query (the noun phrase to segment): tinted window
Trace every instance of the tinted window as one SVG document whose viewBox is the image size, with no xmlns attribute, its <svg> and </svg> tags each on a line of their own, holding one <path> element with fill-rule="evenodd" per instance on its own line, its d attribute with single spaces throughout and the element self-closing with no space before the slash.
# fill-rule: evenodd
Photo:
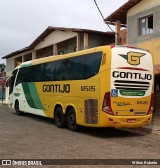
<svg viewBox="0 0 160 168">
<path fill-rule="evenodd" d="M 42 81 L 43 81 L 43 74 L 44 76 L 43 72 L 44 68 L 44 64 L 40 64 L 38 65 L 32 66 L 31 69 L 31 75 L 30 73 L 31 77 L 31 81 L 37 82 Z"/>
<path fill-rule="evenodd" d="M 44 64 L 39 64 L 41 65 L 36 65 L 31 67 L 27 67 L 21 68 L 19 70 L 18 76 L 16 81 L 16 85 L 23 82 L 36 82 L 43 81 L 43 74 Z"/>
<path fill-rule="evenodd" d="M 30 68 L 28 67 L 23 67 L 25 68 L 20 68 L 18 74 L 16 82 L 16 85 L 23 82 L 28 82 L 30 78 Z"/>
<path fill-rule="evenodd" d="M 99 70 L 100 65 L 102 56 L 102 52 L 96 52 L 98 53 L 93 53 L 84 55 L 82 56 L 70 58 L 71 65 L 70 68 L 70 80 L 86 79 L 91 77 L 97 74 Z"/>
<path fill-rule="evenodd" d="M 10 95 L 13 91 L 14 83 L 17 72 L 17 69 L 13 71 L 12 75 L 9 80 L 9 93 Z"/>
<path fill-rule="evenodd" d="M 51 62 L 47 63 L 43 66 L 45 66 L 44 78 L 43 76 L 44 81 L 50 81 L 54 80 L 52 81 L 56 80 L 56 62 Z"/>
<path fill-rule="evenodd" d="M 85 72 L 84 77 L 87 78 L 91 77 L 97 74 L 98 73 L 101 61 L 102 53 L 98 52 L 98 53 L 87 54 L 89 55 L 85 56 Z"/>
<path fill-rule="evenodd" d="M 84 57 L 85 58 L 84 56 L 82 56 L 78 57 L 70 58 L 70 64 L 71 62 L 70 69 L 70 80 L 75 80 L 82 79 L 84 78 L 85 66 L 85 61 Z"/>
<path fill-rule="evenodd" d="M 43 80 L 48 81 L 53 81 L 73 80 L 77 80 L 86 79 L 91 77 L 97 74 L 99 70 L 100 65 L 102 56 L 102 52 L 95 52 L 97 53 L 93 53 L 80 56 L 67 59 L 60 60 L 51 62 L 45 64 L 45 69 L 44 76 Z"/>
<path fill-rule="evenodd" d="M 45 65 L 44 78 L 42 78 L 46 81 L 53 81 L 51 80 L 55 81 L 54 80 L 58 81 L 63 80 L 69 80 L 69 74 L 70 64 L 70 60 L 66 59 L 62 60 L 60 60 L 52 62 L 46 63 Z"/>
<path fill-rule="evenodd" d="M 16 83 L 16 86 L 18 83 L 27 82 L 31 82 L 50 81 L 54 81 L 73 80 L 77 80 L 86 79 L 91 77 L 97 74 L 99 70 L 100 65 L 102 56 L 102 52 L 95 52 L 97 53 L 93 53 L 67 59 L 60 60 L 47 63 L 43 64 L 41 64 L 29 67 L 20 68 Z"/>
<path fill-rule="evenodd" d="M 62 60 L 56 61 L 56 80 L 59 80 L 57 81 L 62 80 L 69 80 L 69 75 L 70 61 L 67 59 Z"/>
</svg>

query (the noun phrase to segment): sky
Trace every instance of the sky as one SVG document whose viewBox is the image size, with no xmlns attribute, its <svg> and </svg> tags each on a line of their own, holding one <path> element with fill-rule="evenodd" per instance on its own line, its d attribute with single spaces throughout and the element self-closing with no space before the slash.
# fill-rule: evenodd
<svg viewBox="0 0 160 168">
<path fill-rule="evenodd" d="M 0 0 L 0 57 L 0 63 L 5 63 L 5 60 L 1 58 L 2 57 L 10 53 L 18 50 L 28 46 L 49 26 L 57 27 L 76 28 L 81 28 L 94 30 L 105 31 L 110 31 L 106 24 L 103 21 L 93 0 Z M 129 0 L 96 0 L 105 18 Z M 112 28 L 115 29 L 114 25 Z"/>
</svg>

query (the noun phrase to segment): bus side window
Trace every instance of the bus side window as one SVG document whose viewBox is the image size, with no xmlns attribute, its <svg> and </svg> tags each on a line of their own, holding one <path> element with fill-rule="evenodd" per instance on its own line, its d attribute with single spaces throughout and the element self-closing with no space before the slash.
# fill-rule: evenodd
<svg viewBox="0 0 160 168">
<path fill-rule="evenodd" d="M 97 74 L 99 70 L 102 57 L 102 52 L 99 52 L 95 53 L 87 54 L 89 55 L 85 57 L 85 66 L 86 64 L 85 71 L 85 79 L 86 79 L 93 76 Z"/>
<path fill-rule="evenodd" d="M 13 91 L 14 84 L 16 75 L 17 73 L 17 69 L 13 71 L 12 75 L 9 80 L 8 82 L 9 86 L 9 93 L 10 95 Z"/>
<path fill-rule="evenodd" d="M 48 62 L 50 63 L 46 63 L 44 66 L 44 70 L 43 81 L 55 81 L 56 79 L 56 62 Z"/>
<path fill-rule="evenodd" d="M 70 80 L 80 80 L 84 78 L 85 63 L 84 56 L 80 56 L 78 57 L 70 58 Z"/>
<path fill-rule="evenodd" d="M 44 64 L 37 64 L 39 65 L 32 66 L 31 69 L 31 76 L 32 74 L 31 78 L 31 82 L 41 82 L 43 78 L 44 68 Z"/>
<path fill-rule="evenodd" d="M 69 80 L 69 65 L 68 67 L 69 63 L 69 60 L 67 59 L 62 60 L 56 61 L 56 80 L 58 81 Z"/>
<path fill-rule="evenodd" d="M 16 85 L 20 84 L 18 83 L 29 82 L 30 80 L 30 75 L 33 73 L 30 73 L 30 69 L 32 68 L 29 67 L 23 67 L 25 68 L 20 68 L 19 71 L 16 82 L 15 86 Z"/>
</svg>

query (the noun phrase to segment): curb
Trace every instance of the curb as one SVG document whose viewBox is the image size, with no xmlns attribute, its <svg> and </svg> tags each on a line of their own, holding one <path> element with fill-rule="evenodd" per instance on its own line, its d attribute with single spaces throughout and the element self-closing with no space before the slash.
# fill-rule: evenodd
<svg viewBox="0 0 160 168">
<path fill-rule="evenodd" d="M 7 103 L 5 101 L 1 102 L 3 101 L 0 101 L 0 105 L 7 105 Z"/>
</svg>

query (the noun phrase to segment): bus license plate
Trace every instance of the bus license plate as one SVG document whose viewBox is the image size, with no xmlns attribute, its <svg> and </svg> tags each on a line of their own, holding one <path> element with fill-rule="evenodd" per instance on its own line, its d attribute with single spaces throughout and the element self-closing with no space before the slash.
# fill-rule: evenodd
<svg viewBox="0 0 160 168">
<path fill-rule="evenodd" d="M 130 123 L 135 123 L 136 121 L 136 119 L 127 119 L 127 122 Z"/>
</svg>

